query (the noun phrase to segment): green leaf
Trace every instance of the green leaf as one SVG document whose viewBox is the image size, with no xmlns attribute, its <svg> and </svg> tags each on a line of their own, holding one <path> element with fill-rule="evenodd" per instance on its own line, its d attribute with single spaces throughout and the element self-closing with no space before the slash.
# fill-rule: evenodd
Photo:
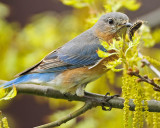
<svg viewBox="0 0 160 128">
<path fill-rule="evenodd" d="M 7 94 L 6 89 L 1 88 L 0 91 L 1 96 L 0 101 L 5 100 L 9 100 L 13 98 L 17 95 L 17 91 L 15 86 L 13 86 L 13 89 L 8 93 Z M 1 95 L 1 93 L 2 93 L 2 94 Z M 2 98 L 2 96 L 3 96 L 3 97 Z"/>
<path fill-rule="evenodd" d="M 112 54 L 111 53 L 105 52 L 99 49 L 98 49 L 97 53 L 99 57 L 104 58 L 108 57 Z"/>
<path fill-rule="evenodd" d="M 108 62 L 106 65 L 107 68 L 110 69 L 115 72 L 119 72 L 123 70 L 123 68 L 117 69 L 115 68 L 119 65 L 122 64 L 122 59 L 120 57 L 119 59 L 112 61 Z"/>
</svg>

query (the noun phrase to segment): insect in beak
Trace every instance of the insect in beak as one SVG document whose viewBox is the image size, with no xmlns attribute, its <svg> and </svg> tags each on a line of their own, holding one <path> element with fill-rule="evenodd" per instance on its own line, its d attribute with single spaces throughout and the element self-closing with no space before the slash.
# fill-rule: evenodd
<svg viewBox="0 0 160 128">
<path fill-rule="evenodd" d="M 144 21 L 138 20 L 140 21 L 135 21 L 137 22 L 133 24 L 129 29 L 129 39 L 132 40 L 132 38 L 135 32 L 136 31 L 142 26 L 143 22 Z"/>
</svg>

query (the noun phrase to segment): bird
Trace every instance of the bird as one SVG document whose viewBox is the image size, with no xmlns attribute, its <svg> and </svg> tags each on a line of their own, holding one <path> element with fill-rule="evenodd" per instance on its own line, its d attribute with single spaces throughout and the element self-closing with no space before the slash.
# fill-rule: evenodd
<svg viewBox="0 0 160 128">
<path fill-rule="evenodd" d="M 14 85 L 17 86 L 20 84 L 33 84 L 46 86 L 50 86 L 54 89 L 64 94 L 68 93 L 82 97 L 85 95 L 85 88 L 87 84 L 97 79 L 103 75 L 107 70 L 104 69 L 104 61 L 108 59 L 103 58 L 103 59 L 98 56 L 97 51 L 99 49 L 103 51 L 108 52 L 101 44 L 101 40 L 105 41 L 111 44 L 113 39 L 118 39 L 118 37 L 121 37 L 126 34 L 127 29 L 132 26 L 127 15 L 123 13 L 119 12 L 111 12 L 102 15 L 96 23 L 90 28 L 55 50 L 54 50 L 38 63 L 26 70 L 18 74 L 15 79 L 0 85 L 0 87 L 6 88 L 10 87 Z"/>
</svg>

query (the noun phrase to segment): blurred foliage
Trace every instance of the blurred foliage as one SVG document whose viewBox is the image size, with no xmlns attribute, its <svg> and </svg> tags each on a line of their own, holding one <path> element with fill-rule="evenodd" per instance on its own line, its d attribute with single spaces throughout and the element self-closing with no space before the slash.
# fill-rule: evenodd
<svg viewBox="0 0 160 128">
<path fill-rule="evenodd" d="M 160 42 L 160 38 L 159 34 L 160 32 L 160 28 L 157 28 L 157 30 L 156 28 L 152 34 L 153 37 L 156 43 L 159 43 Z"/>
<path fill-rule="evenodd" d="M 3 117 L 1 110 L 0 113 L 0 128 L 9 128 L 7 118 L 5 117 Z"/>
<path fill-rule="evenodd" d="M 135 0 L 61 0 L 63 4 L 73 7 L 73 10 L 61 14 L 53 13 L 43 13 L 33 16 L 29 23 L 28 23 L 22 29 L 18 23 L 10 23 L 5 19 L 9 13 L 9 8 L 0 2 L 0 49 L 1 53 L 0 60 L 1 69 L 0 78 L 8 80 L 12 79 L 14 75 L 38 62 L 40 60 L 48 53 L 70 40 L 94 24 L 103 13 L 114 11 L 120 11 L 124 12 L 126 10 L 134 11 L 138 9 L 141 4 Z M 109 46 L 106 42 L 102 42 L 106 49 L 116 49 L 122 59 L 117 60 L 105 65 L 110 67 L 111 70 L 97 80 L 91 83 L 87 86 L 86 90 L 89 91 L 101 94 L 105 94 L 107 92 L 111 92 L 111 94 L 121 94 L 121 86 L 123 91 L 123 96 L 125 99 L 125 106 L 123 110 L 114 109 L 109 112 L 102 111 L 101 108 L 96 108 L 87 112 L 83 115 L 64 124 L 59 128 L 80 128 L 84 127 L 95 128 L 103 128 L 105 127 L 114 128 L 118 126 L 119 128 L 126 127 L 142 128 L 144 123 L 146 128 L 154 127 L 155 128 L 159 126 L 159 113 L 149 113 L 147 110 L 147 103 L 144 107 L 146 111 L 141 113 L 141 100 L 147 100 L 154 99 L 159 100 L 160 94 L 153 91 L 152 86 L 146 83 L 141 84 L 136 82 L 136 77 L 127 77 L 124 71 L 123 75 L 121 72 L 115 74 L 115 71 L 121 71 L 121 68 L 117 68 L 116 66 L 123 62 L 125 71 L 130 67 L 140 69 L 141 74 L 149 74 L 149 77 L 153 78 L 154 74 L 146 67 L 140 68 L 141 64 L 137 55 L 137 47 L 143 49 L 143 53 L 147 56 L 150 56 L 156 58 L 156 60 L 152 58 L 148 60 L 155 65 L 159 64 L 160 56 L 159 57 L 160 51 L 152 47 L 160 42 L 159 33 L 160 29 L 156 29 L 152 32 L 149 26 L 143 25 L 137 33 L 135 33 L 134 41 L 123 44 L 123 40 L 118 41 L 114 41 L 113 45 Z M 46 117 L 46 122 L 56 120 L 60 118 L 83 105 L 82 103 L 76 102 L 70 102 L 63 100 L 52 99 L 41 100 L 41 98 L 37 98 L 36 101 L 40 103 L 44 103 L 48 100 L 50 107 L 55 112 L 50 116 Z M 130 98 L 135 98 L 136 110 L 135 112 L 130 112 L 128 108 L 128 102 Z M 99 51 L 100 57 L 110 56 L 110 54 Z M 5 116 L 0 123 L 7 127 L 7 121 Z M 121 55 L 123 49 L 122 45 L 125 45 L 126 56 Z"/>
<path fill-rule="evenodd" d="M 139 33 L 141 36 L 141 42 L 143 42 L 143 45 L 146 47 L 153 47 L 154 46 L 156 42 L 155 41 L 155 37 L 154 39 L 151 33 L 151 29 L 148 27 L 150 26 L 148 26 L 144 24 L 143 24 L 140 29 L 140 33 Z"/>
<path fill-rule="evenodd" d="M 75 7 L 76 8 L 82 8 L 87 7 L 94 10 L 97 9 L 97 11 L 102 10 L 111 12 L 112 11 L 117 11 L 122 8 L 125 8 L 129 10 L 133 11 L 137 10 L 140 6 L 140 3 L 135 0 L 125 1 L 127 0 L 61 0 L 64 4 Z M 99 13 L 98 11 L 97 13 Z"/>
</svg>

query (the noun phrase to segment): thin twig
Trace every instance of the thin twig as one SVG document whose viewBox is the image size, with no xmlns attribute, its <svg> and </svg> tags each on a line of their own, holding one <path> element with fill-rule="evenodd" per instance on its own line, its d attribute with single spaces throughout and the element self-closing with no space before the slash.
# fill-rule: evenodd
<svg viewBox="0 0 160 128">
<path fill-rule="evenodd" d="M 143 82 L 143 81 L 150 84 L 151 85 L 155 87 L 153 89 L 156 91 L 160 91 L 160 86 L 153 81 L 155 80 L 149 79 L 147 75 L 142 76 L 138 73 L 140 72 L 129 71 L 128 73 L 129 75 L 138 77 L 140 79 L 137 79 L 137 82 Z"/>
<path fill-rule="evenodd" d="M 147 59 L 142 59 L 142 62 L 148 66 L 160 79 L 160 71 L 155 68 Z M 143 55 L 139 52 L 138 51 L 138 56 L 142 58 L 143 58 Z"/>
<path fill-rule="evenodd" d="M 36 128 L 49 128 L 59 126 L 64 123 L 65 123 L 70 120 L 74 118 L 79 116 L 80 115 L 84 113 L 93 107 L 93 103 L 90 101 L 88 101 L 84 104 L 85 105 L 76 111 L 58 120 L 50 123 L 35 127 Z"/>
</svg>

